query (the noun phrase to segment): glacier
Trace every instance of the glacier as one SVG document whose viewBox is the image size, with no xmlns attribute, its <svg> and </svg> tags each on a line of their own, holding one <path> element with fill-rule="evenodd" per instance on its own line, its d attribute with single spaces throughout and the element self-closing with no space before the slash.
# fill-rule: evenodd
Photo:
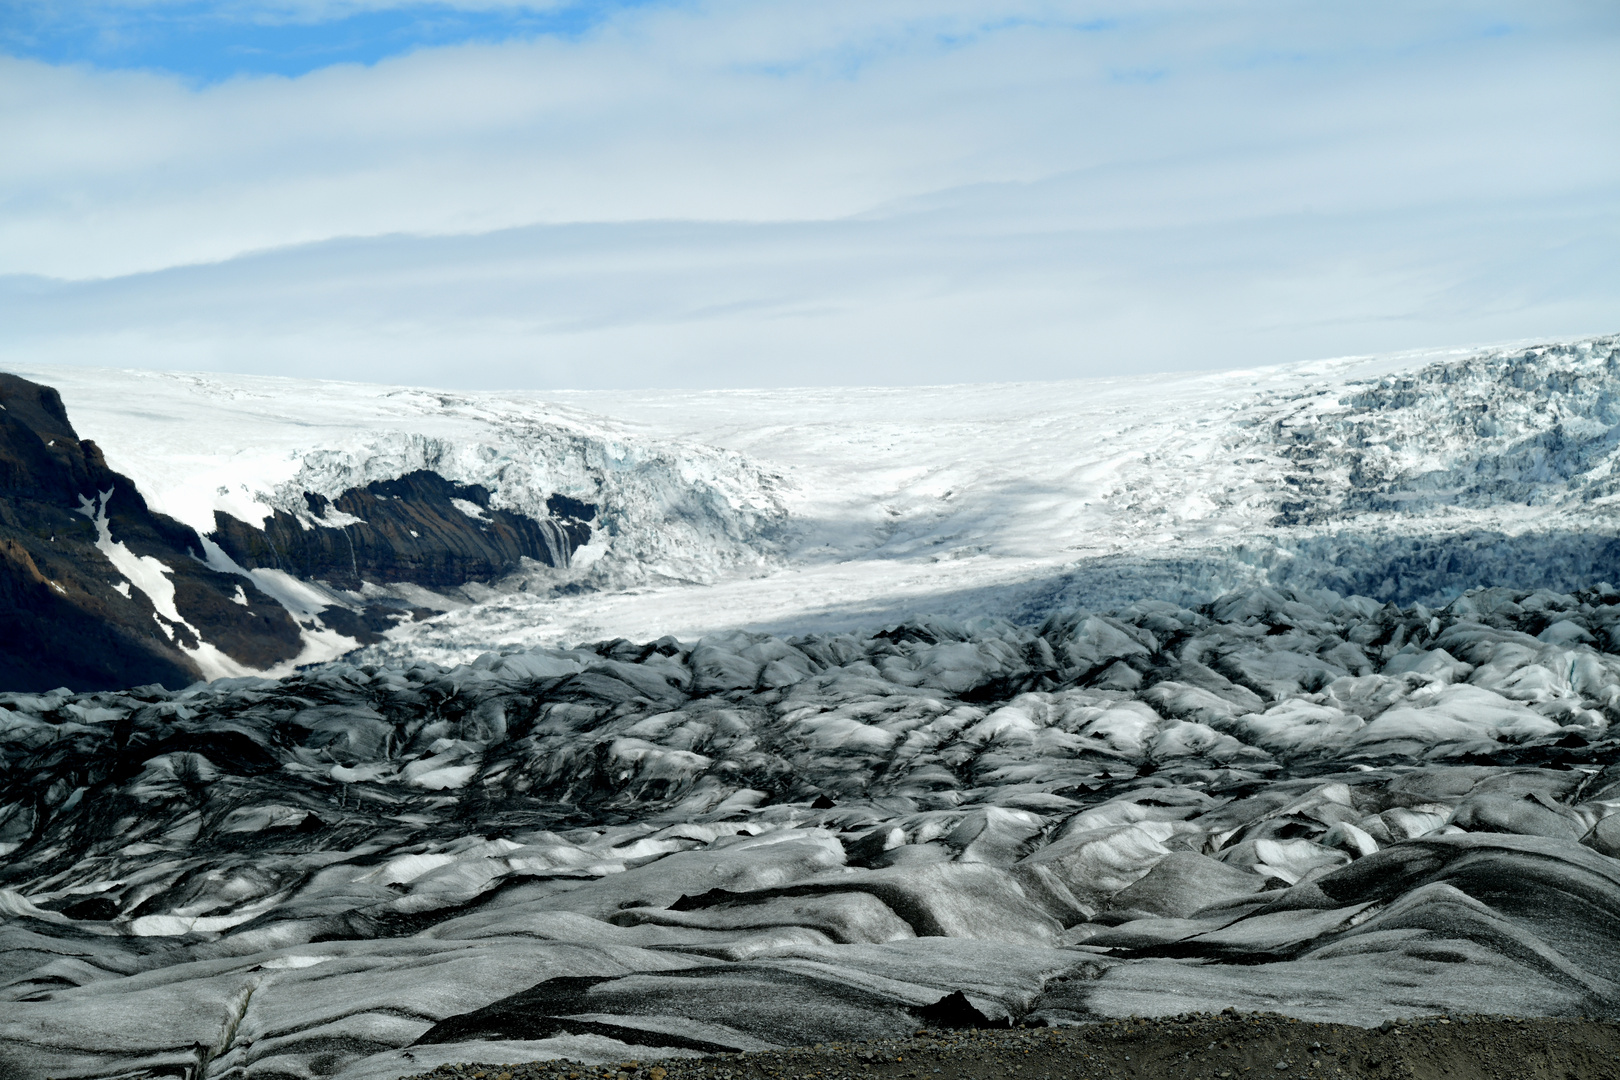
<svg viewBox="0 0 1620 1080">
<path fill-rule="evenodd" d="M 626 1059 L 904 1035 L 961 995 L 951 1023 L 1055 1024 L 1234 1007 L 1356 1023 L 1450 1011 L 1614 1017 L 1620 1010 L 1620 655 L 1620 591 L 1475 590 L 1442 609 L 1258 587 L 1196 609 L 1146 601 L 1112 613 L 1069 611 L 1041 623 L 911 621 L 874 635 L 718 633 L 695 641 L 495 652 L 459 667 L 328 664 L 288 679 L 221 679 L 179 691 L 2 696 L 0 1069 L 48 1076 L 392 1077 L 455 1060 Z"/>
<path fill-rule="evenodd" d="M 366 647 L 321 628 L 332 659 L 288 673 L 91 693 L 0 694 L 0 1076 L 391 1079 L 453 1061 L 630 1060 L 907 1034 L 918 1025 L 1066 1024 L 1232 1007 L 1359 1023 L 1445 1011 L 1620 1017 L 1620 596 L 1614 513 L 1620 491 L 1620 337 L 1215 373 L 1039 385 L 705 393 L 475 394 L 155 372 L 37 371 L 156 509 L 203 530 L 221 510 L 248 521 L 421 469 L 488 491 L 491 506 L 537 513 L 554 492 L 601 508 L 575 559 L 433 596 L 443 614 L 399 625 Z M 284 600 L 305 618 L 345 589 L 288 578 Z"/>
<path fill-rule="evenodd" d="M 216 509 L 253 523 L 275 511 L 301 512 L 306 491 L 324 497 L 423 468 L 492 491 L 493 505 L 543 517 L 550 492 L 602 505 L 600 527 L 569 573 L 537 572 L 429 600 L 442 617 L 396 628 L 364 660 L 428 657 L 452 665 L 504 644 L 556 645 L 605 638 L 694 637 L 726 628 L 785 633 L 858 629 L 918 616 L 991 614 L 1028 622 L 1062 606 L 1120 606 L 1143 598 L 1195 604 L 1248 585 L 1331 589 L 1407 604 L 1441 605 L 1473 586 L 1574 589 L 1619 576 L 1614 569 L 1616 336 L 1561 343 L 1338 360 L 1243 371 L 1039 384 L 787 391 L 470 393 L 218 375 L 57 368 L 21 373 L 54 384 L 118 469 L 135 479 L 153 508 L 209 533 Z"/>
</svg>

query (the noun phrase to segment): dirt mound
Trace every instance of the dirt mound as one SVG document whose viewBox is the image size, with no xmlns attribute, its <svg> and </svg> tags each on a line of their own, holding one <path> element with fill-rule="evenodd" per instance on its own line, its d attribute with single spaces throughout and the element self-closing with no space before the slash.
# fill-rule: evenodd
<svg viewBox="0 0 1620 1080">
<path fill-rule="evenodd" d="M 1149 1020 L 1127 1020 L 1064 1028 L 927 1030 L 908 1040 L 824 1045 L 785 1051 L 623 1062 L 616 1067 L 560 1061 L 522 1065 L 443 1065 L 419 1080 L 783 1080 L 789 1078 L 892 1080 L 1051 1080 L 1066 1077 L 1130 1078 L 1180 1080 L 1274 1077 L 1278 1080 L 1355 1077 L 1425 1080 L 1589 1080 L 1620 1076 L 1620 1024 L 1598 1020 L 1456 1016 L 1420 1018 L 1373 1028 L 1303 1022 L 1278 1015 L 1228 1013 Z"/>
</svg>

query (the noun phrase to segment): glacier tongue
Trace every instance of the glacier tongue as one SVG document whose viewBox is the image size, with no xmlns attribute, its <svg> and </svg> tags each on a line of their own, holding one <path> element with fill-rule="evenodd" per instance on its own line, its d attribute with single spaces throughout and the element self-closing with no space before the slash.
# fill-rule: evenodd
<svg viewBox="0 0 1620 1080">
<path fill-rule="evenodd" d="M 1114 612 L 1062 611 L 1036 628 L 920 619 L 876 635 L 719 633 L 697 640 L 490 653 L 463 667 L 330 664 L 280 681 L 245 677 L 169 692 L 0 694 L 0 1072 L 49 1076 L 386 1077 L 442 1060 L 622 1059 L 901 1035 L 963 997 L 952 1023 L 1060 1022 L 1238 1007 L 1358 1023 L 1439 1011 L 1620 1016 L 1620 738 L 1620 592 L 1475 591 L 1439 611 L 1317 591 L 1248 589 L 1195 609 L 1148 601 Z"/>
<path fill-rule="evenodd" d="M 543 518 L 552 493 L 603 507 L 587 556 L 568 571 L 529 574 L 468 595 L 441 619 L 402 624 L 363 658 L 427 656 L 452 664 L 502 644 L 699 635 L 728 627 L 790 632 L 868 627 L 928 613 L 1036 618 L 1067 605 L 1116 606 L 1151 597 L 1193 604 L 1246 585 L 1330 588 L 1403 603 L 1441 604 L 1478 584 L 1567 590 L 1615 576 L 1617 337 L 1561 344 L 1333 361 L 1248 371 L 1042 384 L 891 389 L 625 393 L 457 393 L 254 378 L 59 369 L 44 373 L 158 507 L 206 530 L 218 508 L 242 519 L 422 468 L 493 492 L 493 504 Z"/>
<path fill-rule="evenodd" d="M 601 526 L 569 566 L 467 590 L 460 610 L 392 630 L 383 645 L 282 679 L 225 678 L 186 689 L 0 696 L 0 1075 L 388 1078 L 450 1060 L 627 1059 L 904 1034 L 920 1023 L 1066 1022 L 1233 1007 L 1360 1023 L 1444 1011 L 1620 1017 L 1620 591 L 1613 587 L 1620 339 L 1568 344 L 1168 378 L 1036 386 L 653 395 L 460 395 L 208 376 L 49 372 L 116 461 L 171 514 L 273 506 L 427 468 L 531 513 L 555 496 L 601 507 Z"/>
<path fill-rule="evenodd" d="M 602 636 L 698 635 L 729 626 L 784 633 L 869 627 L 933 613 L 966 618 L 988 613 L 1031 622 L 1067 605 L 1117 606 L 1148 598 L 1196 605 L 1231 589 L 1263 585 L 1331 589 L 1406 604 L 1442 605 L 1476 585 L 1570 590 L 1615 577 L 1620 555 L 1615 536 L 1617 337 L 1566 344 L 1317 363 L 1244 372 L 1024 385 L 892 389 L 566 395 L 570 402 L 636 422 L 668 439 L 710 439 L 784 474 L 789 538 L 780 567 L 758 579 L 723 578 L 698 590 L 668 585 L 580 597 L 510 596 L 412 628 L 366 657 L 430 656 L 453 663 L 499 643 L 576 641 Z"/>
</svg>

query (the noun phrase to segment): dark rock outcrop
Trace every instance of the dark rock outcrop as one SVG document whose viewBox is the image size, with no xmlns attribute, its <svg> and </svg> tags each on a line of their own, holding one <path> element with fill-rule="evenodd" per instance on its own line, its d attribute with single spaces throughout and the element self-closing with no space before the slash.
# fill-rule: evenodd
<svg viewBox="0 0 1620 1080">
<path fill-rule="evenodd" d="M 258 528 L 217 511 L 214 541 L 243 568 L 277 568 L 300 578 L 321 580 L 343 589 L 358 590 L 364 581 L 380 584 L 409 582 L 431 588 L 452 588 L 474 581 L 491 579 L 518 569 L 524 557 L 554 567 L 566 567 L 574 550 L 588 542 L 595 506 L 557 495 L 547 503 L 554 516 L 539 520 L 490 505 L 490 492 L 482 486 L 457 484 L 425 469 L 397 478 L 347 490 L 334 500 L 306 492 L 307 513 L 297 515 L 279 510 Z"/>
<path fill-rule="evenodd" d="M 55 389 L 0 373 L 0 686 L 25 692 L 60 687 L 88 691 L 156 683 L 175 689 L 220 671 L 221 664 L 199 663 L 207 645 L 248 668 L 264 670 L 300 655 L 304 637 L 291 614 L 244 575 L 218 572 L 205 564 L 203 542 L 191 527 L 151 511 L 131 480 L 111 470 L 94 442 L 79 438 Z M 566 568 L 573 552 L 589 540 L 597 507 L 565 496 L 552 495 L 544 519 L 492 507 L 488 488 L 455 483 L 423 470 L 345 492 L 334 501 L 308 492 L 304 513 L 278 511 L 259 528 L 219 513 L 213 540 L 244 569 L 272 568 L 353 591 L 365 582 L 451 588 L 508 574 L 527 560 Z M 335 604 L 321 613 L 324 625 L 362 643 L 374 642 L 399 621 L 431 612 L 386 600 L 357 610 Z M 126 574 L 142 577 L 163 596 L 150 595 Z"/>
<path fill-rule="evenodd" d="M 547 506 L 553 520 L 559 524 L 569 539 L 571 552 L 588 543 L 591 535 L 591 522 L 595 520 L 597 509 L 595 505 L 558 494 L 554 494 L 547 498 Z"/>
<path fill-rule="evenodd" d="M 297 655 L 302 645 L 298 628 L 286 610 L 242 577 L 214 572 L 196 558 L 202 546 L 193 529 L 150 511 L 131 480 L 111 470 L 93 441 L 79 439 L 55 389 L 0 373 L 0 684 L 12 690 L 43 690 L 63 686 L 84 692 L 157 682 L 175 689 L 204 676 L 195 657 L 199 636 L 245 666 L 264 668 Z M 115 543 L 124 544 L 133 556 L 157 558 L 173 586 L 176 621 L 159 612 L 146 594 L 130 585 L 98 545 L 101 514 Z"/>
</svg>

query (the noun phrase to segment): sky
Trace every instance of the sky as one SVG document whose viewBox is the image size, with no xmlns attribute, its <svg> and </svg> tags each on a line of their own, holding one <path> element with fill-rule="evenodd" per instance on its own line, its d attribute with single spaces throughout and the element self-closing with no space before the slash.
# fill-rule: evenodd
<svg viewBox="0 0 1620 1080">
<path fill-rule="evenodd" d="M 815 3 L 525 0 L 0 0 L 0 364 L 180 368 L 475 388 L 600 388 L 911 384 L 1049 379 L 1236 367 L 1391 351 L 1620 331 L 1620 6 L 1606 0 L 1333 3 L 1326 0 L 819 0 Z"/>
</svg>

